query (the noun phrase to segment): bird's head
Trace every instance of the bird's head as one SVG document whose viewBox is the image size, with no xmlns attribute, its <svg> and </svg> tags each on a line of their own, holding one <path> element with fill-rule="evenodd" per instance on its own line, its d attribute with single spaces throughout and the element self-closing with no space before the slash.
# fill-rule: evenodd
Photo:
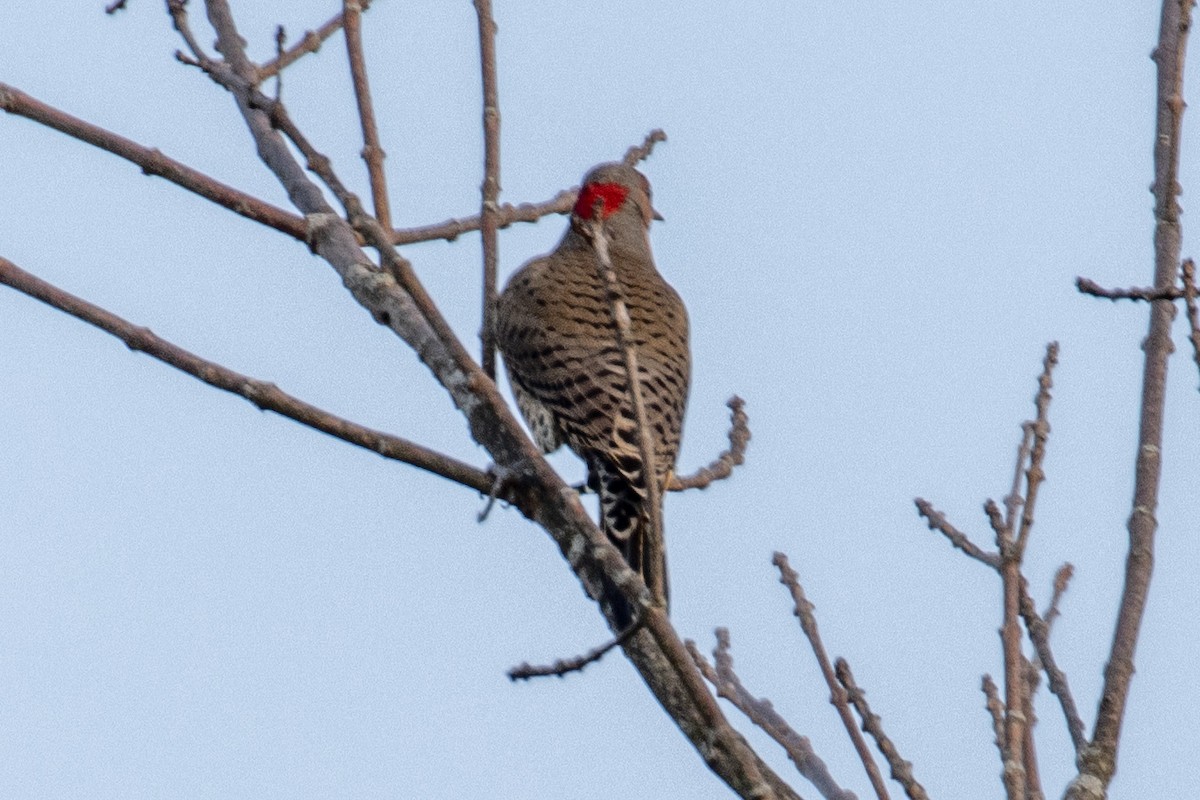
<svg viewBox="0 0 1200 800">
<path fill-rule="evenodd" d="M 591 220 L 597 217 L 605 221 L 627 219 L 639 220 L 643 228 L 648 228 L 652 219 L 663 219 L 651 204 L 651 190 L 648 180 L 638 170 L 624 163 L 616 162 L 597 165 L 585 175 L 572 215 L 574 221 Z"/>
</svg>

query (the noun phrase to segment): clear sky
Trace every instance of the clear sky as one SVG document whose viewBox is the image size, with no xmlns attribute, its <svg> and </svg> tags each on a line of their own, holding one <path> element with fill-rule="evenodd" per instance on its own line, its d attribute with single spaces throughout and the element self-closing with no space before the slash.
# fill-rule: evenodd
<svg viewBox="0 0 1200 800">
<path fill-rule="evenodd" d="M 1060 562 L 1078 567 L 1053 640 L 1088 724 L 1093 719 L 1123 568 L 1147 308 L 1082 298 L 1072 286 L 1078 273 L 1114 287 L 1152 281 L 1151 151 L 1157 5 L 1121 2 L 648 4 L 498 3 L 504 201 L 542 201 L 661 126 L 670 138 L 644 167 L 665 220 L 651 231 L 658 263 L 691 310 L 695 372 L 680 469 L 690 471 L 724 447 L 727 396 L 745 396 L 754 436 L 747 465 L 728 483 L 667 499 L 673 622 L 708 651 L 715 625 L 730 626 L 740 675 L 753 692 L 769 697 L 859 798 L 870 794 L 769 558 L 782 549 L 802 575 L 830 651 L 846 656 L 897 745 L 935 798 L 1000 797 L 1000 768 L 978 682 L 1000 671 L 998 579 L 924 528 L 911 499 L 926 496 L 982 544 L 990 544 L 981 502 L 1004 495 L 1046 342 L 1061 342 L 1047 468 L 1027 570 L 1042 603 Z M 728 796 L 621 657 L 562 680 L 510 685 L 508 667 L 580 653 L 607 633 L 547 535 L 507 508 L 478 525 L 475 494 L 273 416 L 129 350 L 109 336 L 4 288 L 0 301 L 0 796 L 51 798 L 612 798 Z M 403 344 L 354 303 L 330 268 L 299 245 L 87 146 L 18 118 L 0 117 L 0 255 L 187 348 L 349 417 L 486 465 L 445 393 Z M 229 95 L 171 57 L 180 45 L 159 2 L 131 0 L 129 12 L 105 18 L 101 0 L 49 0 L 0 10 L 0 80 L 283 206 L 287 199 L 259 161 Z M 1168 397 L 1158 556 L 1113 798 L 1184 797 L 1200 782 L 1194 722 L 1200 715 L 1197 486 L 1200 482 L 1200 382 L 1179 323 Z M 397 225 L 427 224 L 477 211 L 482 158 L 475 16 L 469 3 L 376 1 L 364 22 Z M 283 91 L 293 115 L 354 188 L 366 192 L 343 45 L 338 38 L 285 73 Z M 407 247 L 405 253 L 471 347 L 478 327 L 479 237 Z M 268 59 L 278 22 L 294 37 L 331 17 L 339 2 L 234 3 L 253 56 Z M 1042 688 L 1037 728 L 1047 795 L 1058 796 L 1074 769 L 1060 710 Z M 554 245 L 566 222 L 557 216 L 502 232 L 502 275 Z M 785 777 L 795 776 L 784 756 L 730 708 L 731 719 Z M 1185 117 L 1182 203 L 1198 185 L 1192 115 Z M 568 453 L 553 461 L 572 480 L 582 469 Z"/>
</svg>

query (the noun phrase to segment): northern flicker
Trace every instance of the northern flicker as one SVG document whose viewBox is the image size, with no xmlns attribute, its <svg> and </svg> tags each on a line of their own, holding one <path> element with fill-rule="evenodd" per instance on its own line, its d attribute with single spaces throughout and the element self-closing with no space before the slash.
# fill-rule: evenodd
<svg viewBox="0 0 1200 800">
<path fill-rule="evenodd" d="M 648 235 L 651 220 L 656 217 L 646 177 L 629 165 L 614 163 L 596 166 L 585 176 L 566 233 L 553 252 L 528 262 L 510 279 L 498 301 L 496 343 L 503 356 L 517 403 L 539 446 L 548 453 L 565 443 L 588 465 L 588 483 L 600 498 L 600 527 L 653 591 L 657 583 L 666 599 L 666 561 L 662 546 L 655 548 L 646 533 L 652 514 L 638 441 L 637 422 L 611 302 L 592 238 L 597 214 L 601 220 L 609 257 L 629 314 L 630 343 L 635 350 L 659 499 L 676 462 L 690 378 L 687 312 L 679 296 L 654 266 Z M 631 622 L 628 605 L 611 585 L 605 592 L 619 626 Z"/>
</svg>

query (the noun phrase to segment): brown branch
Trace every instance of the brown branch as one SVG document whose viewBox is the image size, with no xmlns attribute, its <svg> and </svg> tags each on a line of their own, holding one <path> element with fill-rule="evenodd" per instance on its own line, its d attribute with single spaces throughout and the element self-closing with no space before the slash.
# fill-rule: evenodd
<svg viewBox="0 0 1200 800">
<path fill-rule="evenodd" d="M 605 579 L 624 594 L 638 615 L 645 615 L 644 626 L 623 648 L 661 704 L 715 773 L 744 798 L 793 798 L 797 796 L 753 751 L 729 725 L 662 610 L 650 602 L 645 585 L 589 519 L 575 492 L 556 475 L 523 431 L 496 388 L 462 346 L 412 271 L 411 265 L 393 249 L 390 233 L 364 213 L 351 194 L 339 195 L 356 229 L 331 210 L 323 195 L 298 164 L 276 125 L 283 124 L 275 103 L 253 88 L 254 67 L 248 60 L 226 0 L 206 0 L 208 14 L 226 62 L 209 67 L 208 74 L 233 94 L 262 158 L 309 221 L 311 247 L 334 268 L 357 301 L 411 345 L 465 415 L 473 437 L 490 452 L 501 474 L 518 481 L 526 490 L 515 499 L 519 509 L 548 531 L 593 600 L 600 597 Z M 386 269 L 377 269 L 359 248 L 354 235 L 355 229 L 379 252 Z M 313 163 L 309 164 L 332 186 L 328 164 Z"/>
<path fill-rule="evenodd" d="M 662 569 L 664 548 L 662 510 L 662 495 L 665 484 L 658 479 L 657 457 L 646 410 L 638 354 L 631 328 L 631 321 L 624 293 L 609 254 L 608 239 L 601 210 L 598 209 L 584 230 L 595 252 L 598 276 L 605 289 L 611 313 L 617 347 L 620 351 L 636 426 L 636 440 L 646 492 L 645 503 L 649 511 L 647 530 L 643 532 L 646 550 L 653 556 L 642 559 L 647 584 L 655 603 L 666 609 L 668 603 L 666 577 Z"/>
<path fill-rule="evenodd" d="M 666 141 L 667 137 L 665 133 L 662 129 L 654 129 L 647 134 L 640 145 L 632 146 L 628 149 L 623 159 L 624 163 L 630 166 L 637 166 L 638 163 L 648 158 L 651 154 L 656 143 Z"/>
<path fill-rule="evenodd" d="M 500 117 L 496 60 L 496 24 L 493 18 L 491 0 L 473 0 L 478 22 L 483 105 L 482 118 L 484 137 L 484 178 L 481 188 L 481 228 L 483 274 L 481 341 L 483 371 L 494 380 L 496 375 L 494 321 L 497 302 L 498 240 L 498 226 L 497 211 L 500 192 Z"/>
<path fill-rule="evenodd" d="M 989 714 L 994 734 L 994 742 L 1002 762 L 1006 760 L 1007 744 L 1005 729 L 1005 710 L 1003 702 L 1000 700 L 998 687 L 990 675 L 985 674 L 982 679 L 981 689 L 985 695 L 985 707 Z"/>
<path fill-rule="evenodd" d="M 1114 301 L 1123 299 L 1145 301 L 1150 302 L 1162 300 L 1177 300 L 1183 296 L 1182 292 L 1172 285 L 1161 287 L 1133 287 L 1126 289 L 1106 289 L 1088 278 L 1077 277 L 1076 282 L 1077 289 L 1082 293 L 1097 297 Z"/>
<path fill-rule="evenodd" d="M 689 653 L 702 674 L 717 691 L 719 697 L 725 698 L 784 749 L 785 753 L 794 764 L 800 774 L 812 783 L 824 798 L 840 798 L 850 800 L 856 796 L 840 787 L 829 772 L 828 767 L 812 748 L 810 740 L 793 729 L 766 698 L 757 698 L 746 689 L 733 669 L 729 631 L 724 628 L 716 628 L 717 645 L 713 652 L 717 667 L 710 664 L 700 652 L 694 641 L 688 640 L 686 644 Z"/>
<path fill-rule="evenodd" d="M 666 491 L 683 491 L 695 488 L 704 489 L 716 481 L 728 478 L 735 467 L 744 463 L 746 449 L 751 436 L 747 416 L 744 411 L 745 401 L 736 395 L 726 402 L 731 411 L 731 427 L 728 434 L 730 447 L 718 455 L 714 461 L 690 475 L 682 477 L 672 475 L 665 487 Z"/>
<path fill-rule="evenodd" d="M 1064 563 L 1056 572 L 1053 584 L 1052 597 L 1046 611 L 1043 615 L 1048 629 L 1052 628 L 1054 622 L 1061 613 L 1059 608 L 1061 601 L 1067 590 L 1074 573 L 1074 566 L 1069 563 Z"/>
<path fill-rule="evenodd" d="M 0 282 L 109 333 L 124 342 L 131 350 L 143 352 L 212 386 L 245 398 L 261 409 L 275 412 L 302 424 L 391 459 L 407 463 L 483 493 L 488 492 L 494 480 L 487 473 L 455 459 L 404 439 L 359 425 L 296 398 L 271 383 L 249 377 L 196 355 L 110 312 L 71 294 L 21 269 L 0 256 Z"/>
<path fill-rule="evenodd" d="M 928 800 L 928 796 L 922 785 L 914 778 L 911 762 L 902 758 L 894 744 L 883 730 L 881 718 L 873 712 L 866 700 L 865 693 L 856 683 L 847 661 L 839 657 L 835 662 L 835 673 L 839 682 L 846 690 L 848 698 L 862 721 L 862 729 L 873 737 L 880 751 L 889 764 L 892 779 L 900 783 L 910 800 Z"/>
<path fill-rule="evenodd" d="M 128 0 L 114 0 L 114 2 L 109 3 L 104 9 L 105 14 L 111 15 L 126 9 Z"/>
<path fill-rule="evenodd" d="M 536 203 L 524 203 L 516 205 L 506 203 L 499 206 L 496 212 L 497 228 L 504 229 L 516 222 L 534 223 L 551 214 L 566 214 L 571 210 L 578 196 L 578 187 L 560 192 L 548 200 Z M 453 241 L 462 234 L 481 229 L 482 223 L 480 215 L 451 219 L 440 223 L 394 231 L 391 238 L 392 244 L 401 245 L 442 239 Z"/>
<path fill-rule="evenodd" d="M 920 515 L 927 520 L 929 529 L 939 531 L 956 547 L 972 558 L 994 569 L 998 569 L 1000 564 L 1000 557 L 995 553 L 984 551 L 970 540 L 967 535 L 952 525 L 943 514 L 935 509 L 930 502 L 922 498 L 916 498 L 914 502 Z"/>
<path fill-rule="evenodd" d="M 1059 699 L 1070 736 L 1078 757 L 1087 743 L 1083 723 L 1078 711 L 1065 673 L 1058 667 L 1049 643 L 1050 626 L 1049 619 L 1044 619 L 1039 615 L 1029 594 L 1027 586 L 1023 584 L 1020 601 L 1020 611 L 1041 668 L 1046 673 L 1049 690 Z M 1056 604 L 1052 600 L 1051 610 L 1056 610 Z M 1064 574 L 1061 567 L 1058 575 Z"/>
<path fill-rule="evenodd" d="M 640 628 L 640 620 L 635 620 L 627 629 L 603 645 L 594 648 L 581 655 L 565 659 L 557 659 L 551 665 L 537 666 L 525 662 L 509 670 L 507 675 L 512 683 L 521 680 L 530 680 L 537 677 L 546 677 L 553 676 L 561 678 L 572 672 L 579 672 L 591 664 L 600 660 L 613 649 L 626 643 Z"/>
<path fill-rule="evenodd" d="M 1042 789 L 1034 730 L 1038 720 L 1035 710 L 1033 700 L 1040 681 L 1040 672 L 1038 667 L 1027 658 L 1022 658 L 1026 686 L 1023 695 L 1024 703 L 1023 712 L 1026 722 L 1025 734 L 1022 751 L 1022 759 L 1026 775 L 1026 800 L 1044 800 L 1044 793 Z"/>
<path fill-rule="evenodd" d="M 1200 368 L 1200 311 L 1198 311 L 1197 298 L 1198 292 L 1195 273 L 1195 266 L 1192 258 L 1184 259 L 1181 270 L 1183 289 L 1187 317 L 1190 331 L 1189 337 L 1193 347 L 1193 356 L 1198 368 Z"/>
<path fill-rule="evenodd" d="M 260 83 L 274 76 L 306 54 L 317 52 L 323 43 L 343 27 L 343 14 L 337 14 L 322 25 L 316 31 L 310 30 L 305 32 L 296 45 L 286 50 L 274 59 L 256 68 L 256 83 Z M 369 6 L 369 0 L 360 0 L 359 6 L 361 11 L 366 11 Z"/>
<path fill-rule="evenodd" d="M 351 74 L 364 142 L 361 156 L 366 162 L 376 218 L 385 229 L 392 229 L 389 198 L 383 165 L 386 154 L 381 145 L 371 97 L 362 39 L 361 24 L 361 14 L 363 7 L 361 0 L 343 0 L 343 25 Z"/>
<path fill-rule="evenodd" d="M 1043 364 L 1043 369 L 1038 381 L 1039 388 L 1035 398 L 1036 418 L 1032 425 L 1033 445 L 1026 474 L 1026 489 L 1019 529 L 1015 542 L 1018 560 L 1022 557 L 1027 543 L 1029 533 L 1034 521 L 1034 514 L 1039 488 L 1045 477 L 1043 466 L 1050 427 L 1048 420 L 1048 411 L 1051 398 L 1050 391 L 1053 385 L 1052 374 L 1058 362 L 1059 344 L 1051 341 L 1047 346 Z"/>
<path fill-rule="evenodd" d="M 1116 769 L 1118 747 L 1128 693 L 1134 670 L 1134 656 L 1152 573 L 1159 483 L 1161 475 L 1164 409 L 1168 359 L 1172 350 L 1171 327 L 1177 309 L 1168 299 L 1152 302 L 1148 333 L 1142 344 L 1145 356 L 1133 507 L 1128 523 L 1129 541 L 1124 586 L 1091 743 L 1080 756 L 1079 773 L 1066 792 L 1069 800 L 1102 799 Z M 1193 0 L 1163 0 L 1159 37 L 1153 56 L 1157 69 L 1156 133 L 1154 142 L 1155 252 L 1154 288 L 1163 292 L 1172 286 L 1179 268 L 1181 243 L 1178 172 L 1183 109 L 1183 71 Z"/>
<path fill-rule="evenodd" d="M 1017 527 L 1017 515 L 1025 501 L 1021 491 L 1022 479 L 1026 476 L 1025 465 L 1029 461 L 1034 439 L 1034 424 L 1027 421 L 1021 425 L 1023 434 L 1018 450 L 1011 489 L 1009 495 L 1005 497 L 1005 507 L 1004 526 L 1011 530 Z"/>
<path fill-rule="evenodd" d="M 807 599 L 800 583 L 798 574 L 791 568 L 785 553 L 775 552 L 772 561 L 780 573 L 780 582 L 788 588 L 794 602 L 794 614 L 799 619 L 801 627 L 812 648 L 822 673 L 831 692 L 830 702 L 834 705 L 861 760 L 878 798 L 886 800 L 888 794 L 878 767 L 871 756 L 870 751 L 858 729 L 851 711 L 847 692 L 835 674 L 821 639 L 811 603 Z"/>
<path fill-rule="evenodd" d="M 7 112 L 26 118 L 118 156 L 139 166 L 144 174 L 161 177 L 236 213 L 303 241 L 307 226 L 302 218 L 216 180 L 163 154 L 157 149 L 145 147 L 110 131 L 82 120 L 43 103 L 7 84 L 0 83 L 0 108 Z"/>
<path fill-rule="evenodd" d="M 1002 623 L 1000 631 L 1003 653 L 1005 692 L 1005 733 L 1003 755 L 1003 777 L 1008 800 L 1026 800 L 1026 770 L 1023 757 L 1027 723 L 1024 713 L 1028 688 L 1024 673 L 1024 656 L 1021 648 L 1022 634 L 1018 623 L 1022 582 L 1021 559 L 1011 528 L 1007 527 L 1002 514 L 995 502 L 989 499 L 984 506 L 995 534 L 997 546 L 1000 553 L 1000 571 L 1002 590 Z"/>
</svg>

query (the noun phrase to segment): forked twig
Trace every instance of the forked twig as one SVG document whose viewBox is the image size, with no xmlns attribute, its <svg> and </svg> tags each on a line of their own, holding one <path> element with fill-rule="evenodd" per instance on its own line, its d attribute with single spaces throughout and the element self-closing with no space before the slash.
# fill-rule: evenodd
<svg viewBox="0 0 1200 800">
<path fill-rule="evenodd" d="M 834 705 L 861 760 L 878 798 L 885 800 L 888 795 L 883 779 L 866 743 L 859 731 L 849 705 L 849 698 L 846 690 L 838 679 L 830 662 L 819 633 L 812 605 L 808 600 L 799 581 L 799 576 L 790 566 L 785 554 L 777 552 L 773 555 L 772 562 L 780 572 L 780 582 L 788 588 L 794 603 L 794 614 L 799 619 L 801 627 L 812 648 L 822 673 L 831 692 L 830 702 Z"/>
<path fill-rule="evenodd" d="M 689 653 L 703 676 L 717 690 L 718 696 L 726 699 L 782 747 L 801 775 L 811 782 L 822 796 L 830 800 L 854 800 L 855 795 L 839 786 L 830 773 L 826 764 L 814 751 L 808 738 L 800 734 L 776 711 L 769 700 L 757 698 L 745 688 L 733 668 L 729 631 L 718 627 L 715 632 L 717 643 L 713 653 L 716 667 L 710 664 L 700 652 L 694 641 L 688 640 L 686 644 Z"/>
<path fill-rule="evenodd" d="M 341 29 L 344 21 L 343 14 L 337 14 L 315 30 L 306 31 L 299 41 L 272 60 L 257 67 L 256 74 L 256 82 L 260 83 L 274 76 L 306 54 L 317 52 L 325 41 Z M 359 0 L 360 11 L 366 11 L 370 4 L 370 0 Z"/>
<path fill-rule="evenodd" d="M 912 772 L 912 764 L 901 756 L 893 743 L 883 730 L 881 718 L 873 712 L 866 700 L 865 693 L 856 683 L 847 661 L 839 657 L 835 662 L 835 673 L 839 682 L 846 690 L 849 701 L 854 707 L 862 722 L 862 729 L 873 737 L 878 748 L 889 765 L 892 779 L 901 784 L 910 800 L 928 800 L 928 796 L 922 785 L 916 780 Z"/>
</svg>

